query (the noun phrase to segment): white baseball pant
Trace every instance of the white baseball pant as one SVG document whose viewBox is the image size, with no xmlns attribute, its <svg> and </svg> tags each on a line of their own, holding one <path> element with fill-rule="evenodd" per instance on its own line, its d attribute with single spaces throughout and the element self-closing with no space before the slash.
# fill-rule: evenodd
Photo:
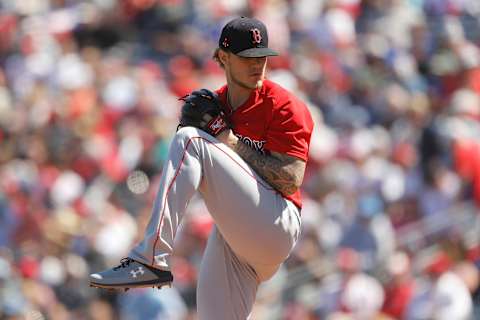
<svg viewBox="0 0 480 320">
<path fill-rule="evenodd" d="M 285 199 L 252 170 L 242 158 L 227 146 L 203 131 L 192 127 L 184 127 L 177 132 L 170 146 L 168 158 L 164 166 L 158 192 L 144 239 L 130 252 L 129 257 L 159 269 L 168 270 L 175 234 L 189 201 L 198 189 L 215 223 L 215 227 L 209 237 L 205 253 L 201 263 L 197 291 L 197 307 L 199 320 L 247 319 L 252 309 L 259 283 L 270 278 L 290 253 L 298 238 L 300 230 L 300 219 L 299 210 L 292 202 Z"/>
</svg>

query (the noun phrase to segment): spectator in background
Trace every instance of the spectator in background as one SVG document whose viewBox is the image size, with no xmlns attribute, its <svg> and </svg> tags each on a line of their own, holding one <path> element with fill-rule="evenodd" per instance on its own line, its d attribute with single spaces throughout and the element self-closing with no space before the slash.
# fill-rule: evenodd
<svg viewBox="0 0 480 320">
<path fill-rule="evenodd" d="M 465 320 L 470 319 L 472 312 L 472 301 L 471 294 L 462 278 L 460 278 L 458 272 L 460 269 L 456 272 L 449 271 L 441 273 L 436 280 L 433 289 L 433 308 L 431 317 L 434 319 L 444 320 L 453 319 Z"/>
<path fill-rule="evenodd" d="M 353 222 L 343 233 L 343 237 L 339 245 L 345 248 L 351 248 L 360 253 L 362 258 L 362 269 L 370 271 L 377 267 L 380 262 L 386 261 L 393 252 L 395 245 L 395 241 L 392 236 L 393 230 L 390 220 L 385 218 L 383 211 L 383 204 L 381 198 L 377 195 L 373 193 L 367 194 L 359 195 L 357 210 L 357 215 Z"/>
<path fill-rule="evenodd" d="M 415 278 L 413 274 L 410 258 L 403 252 L 395 252 L 390 258 L 387 263 L 388 281 L 385 287 L 385 299 L 382 311 L 386 314 L 396 319 L 405 319 L 406 311 L 416 289 Z"/>
</svg>

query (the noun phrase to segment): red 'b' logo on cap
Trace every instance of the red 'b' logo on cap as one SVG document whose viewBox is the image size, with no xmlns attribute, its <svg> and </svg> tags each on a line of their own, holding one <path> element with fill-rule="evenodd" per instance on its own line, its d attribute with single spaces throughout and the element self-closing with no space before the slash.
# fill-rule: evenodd
<svg viewBox="0 0 480 320">
<path fill-rule="evenodd" d="M 252 34 L 252 42 L 255 44 L 260 44 L 262 39 L 261 33 L 259 29 L 257 28 L 255 28 L 250 30 Z"/>
</svg>

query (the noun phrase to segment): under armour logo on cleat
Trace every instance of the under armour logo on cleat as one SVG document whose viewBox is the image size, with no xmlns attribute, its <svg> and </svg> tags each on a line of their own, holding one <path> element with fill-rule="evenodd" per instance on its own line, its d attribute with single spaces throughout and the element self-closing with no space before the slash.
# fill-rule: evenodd
<svg viewBox="0 0 480 320">
<path fill-rule="evenodd" d="M 130 271 L 130 273 L 134 279 L 135 278 L 137 277 L 137 274 L 139 274 L 143 275 L 145 273 L 142 266 L 139 266 L 137 270 L 136 271 L 134 270 Z"/>
</svg>

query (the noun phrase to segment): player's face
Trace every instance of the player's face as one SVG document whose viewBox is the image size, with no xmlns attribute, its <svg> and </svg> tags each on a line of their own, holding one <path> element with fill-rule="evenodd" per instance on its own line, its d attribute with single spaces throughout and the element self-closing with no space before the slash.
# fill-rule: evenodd
<svg viewBox="0 0 480 320">
<path fill-rule="evenodd" d="M 258 86 L 256 85 L 265 78 L 265 73 L 266 69 L 267 57 L 250 58 L 246 58 L 235 55 L 236 54 L 228 53 L 228 58 L 225 65 L 225 69 L 230 80 L 234 82 L 238 85 L 245 88 L 254 89 Z"/>
</svg>

